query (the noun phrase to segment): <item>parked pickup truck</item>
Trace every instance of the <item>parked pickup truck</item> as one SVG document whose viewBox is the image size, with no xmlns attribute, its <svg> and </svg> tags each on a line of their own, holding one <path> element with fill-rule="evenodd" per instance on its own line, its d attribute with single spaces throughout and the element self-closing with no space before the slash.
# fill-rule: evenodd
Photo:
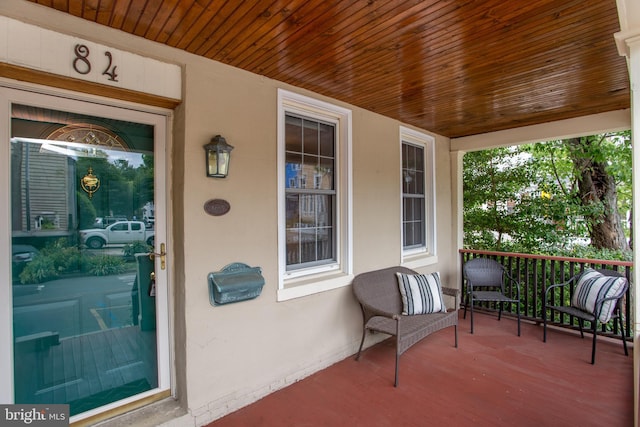
<svg viewBox="0 0 640 427">
<path fill-rule="evenodd" d="M 138 241 L 145 241 L 149 246 L 154 246 L 154 230 L 146 228 L 145 223 L 141 221 L 119 221 L 104 228 L 96 228 L 80 230 L 80 236 L 83 243 L 88 247 L 92 249 L 99 249 L 106 245 L 121 244 L 126 244 Z"/>
</svg>

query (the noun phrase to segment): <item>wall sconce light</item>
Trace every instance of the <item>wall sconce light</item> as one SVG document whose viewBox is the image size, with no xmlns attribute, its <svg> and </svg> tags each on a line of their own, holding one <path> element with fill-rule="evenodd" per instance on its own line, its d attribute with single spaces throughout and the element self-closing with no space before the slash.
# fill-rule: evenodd
<svg viewBox="0 0 640 427">
<path fill-rule="evenodd" d="M 208 177 L 225 178 L 228 174 L 230 158 L 230 152 L 234 147 L 228 144 L 223 136 L 217 135 L 212 138 L 210 143 L 205 145 L 204 148 L 206 152 L 206 173 Z"/>
</svg>

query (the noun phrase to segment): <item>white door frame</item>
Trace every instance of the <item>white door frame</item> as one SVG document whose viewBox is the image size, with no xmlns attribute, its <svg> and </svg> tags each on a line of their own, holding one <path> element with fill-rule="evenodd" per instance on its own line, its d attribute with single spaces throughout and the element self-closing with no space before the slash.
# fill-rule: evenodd
<svg viewBox="0 0 640 427">
<path fill-rule="evenodd" d="M 7 277 L 0 282 L 9 283 L 11 248 L 10 166 L 11 103 L 19 103 L 57 110 L 63 110 L 126 121 L 154 125 L 155 203 L 156 207 L 155 230 L 155 251 L 159 252 L 160 243 L 166 243 L 167 253 L 171 254 L 172 243 L 169 239 L 167 195 L 169 180 L 167 176 L 168 166 L 166 154 L 170 150 L 173 114 L 171 110 L 113 100 L 0 78 L 0 130 L 2 134 L 0 140 L 0 198 L 5 200 L 0 209 L 0 269 Z M 173 263 L 169 255 L 166 270 L 160 270 L 160 258 L 156 256 L 156 279 L 158 378 L 158 388 L 142 394 L 72 417 L 71 421 L 76 421 L 159 392 L 169 390 L 173 393 L 173 348 L 170 336 L 172 326 L 169 313 L 171 307 L 169 274 Z M 10 286 L 0 284 L 0 403 L 13 403 L 14 395 L 13 385 L 12 292 Z"/>
</svg>

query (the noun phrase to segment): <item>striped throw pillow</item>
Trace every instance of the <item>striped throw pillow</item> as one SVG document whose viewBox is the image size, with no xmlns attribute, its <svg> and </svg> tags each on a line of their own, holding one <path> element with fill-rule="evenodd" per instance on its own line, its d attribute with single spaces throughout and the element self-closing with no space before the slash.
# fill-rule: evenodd
<svg viewBox="0 0 640 427">
<path fill-rule="evenodd" d="M 595 314 L 595 309 L 596 301 L 615 296 L 622 290 L 626 281 L 626 277 L 613 277 L 604 275 L 592 269 L 587 268 L 580 277 L 577 284 L 572 297 L 572 305 L 579 309 L 590 313 Z M 602 304 L 602 308 L 599 315 L 599 322 L 606 323 L 611 319 L 615 306 L 616 300 L 609 300 Z"/>
<path fill-rule="evenodd" d="M 446 306 L 444 305 L 439 274 L 439 272 L 428 274 L 413 275 L 401 273 L 396 273 L 398 279 L 399 289 L 402 297 L 403 309 L 402 315 L 411 315 L 432 313 L 439 312 L 446 312 Z"/>
</svg>

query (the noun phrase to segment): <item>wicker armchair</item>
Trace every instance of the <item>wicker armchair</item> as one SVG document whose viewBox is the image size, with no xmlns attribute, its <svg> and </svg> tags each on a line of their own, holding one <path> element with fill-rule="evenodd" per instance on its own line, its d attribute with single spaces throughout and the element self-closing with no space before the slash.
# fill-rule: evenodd
<svg viewBox="0 0 640 427">
<path fill-rule="evenodd" d="M 544 326 L 543 341 L 546 342 L 547 336 L 547 310 L 555 311 L 560 313 L 569 315 L 578 319 L 578 323 L 581 336 L 584 340 L 583 323 L 586 321 L 590 322 L 590 329 L 593 336 L 592 347 L 591 364 L 595 364 L 596 343 L 596 339 L 598 331 L 598 325 L 603 307 L 610 311 L 611 315 L 607 321 L 612 320 L 619 323 L 625 355 L 628 355 L 627 343 L 625 338 L 624 327 L 621 317 L 621 311 L 620 304 L 626 293 L 628 288 L 628 283 L 622 274 L 613 270 L 603 269 L 599 269 L 594 271 L 605 277 L 604 280 L 612 278 L 618 279 L 622 278 L 621 282 L 615 291 L 609 292 L 601 289 L 597 292 L 598 296 L 595 299 L 593 310 L 585 310 L 584 307 L 577 307 L 574 296 L 578 292 L 584 293 L 586 290 L 579 291 L 577 289 L 581 279 L 588 280 L 582 277 L 587 270 L 576 275 L 571 278 L 566 282 L 549 286 L 545 291 L 545 296 L 543 300 L 543 322 Z M 571 306 L 561 305 L 561 296 L 556 294 L 558 290 L 572 284 L 575 286 L 574 293 L 571 297 Z M 557 296 L 558 304 L 554 304 L 551 299 Z M 613 306 L 606 307 L 607 304 L 613 304 Z"/>
<path fill-rule="evenodd" d="M 495 302 L 498 306 L 498 320 L 500 320 L 504 303 L 516 304 L 517 318 L 518 337 L 521 333 L 520 317 L 520 289 L 518 281 L 513 278 L 506 270 L 503 265 L 492 259 L 486 258 L 475 258 L 468 261 L 464 264 L 464 275 L 467 283 L 466 294 L 466 298 L 464 310 L 464 318 L 466 318 L 467 306 L 470 310 L 471 320 L 471 332 L 473 335 L 474 329 L 474 304 L 477 302 Z M 512 284 L 510 293 L 506 286 L 506 280 L 509 280 Z"/>
<path fill-rule="evenodd" d="M 394 386 L 398 387 L 398 367 L 400 355 L 423 338 L 439 330 L 450 326 L 454 326 L 455 346 L 458 347 L 457 327 L 458 321 L 459 293 L 457 289 L 442 287 L 442 294 L 455 297 L 455 309 L 447 312 L 413 315 L 402 315 L 403 306 L 396 273 L 419 274 L 414 271 L 403 267 L 391 267 L 384 269 L 360 274 L 355 277 L 353 283 L 354 294 L 360 305 L 363 316 L 363 329 L 361 343 L 356 357 L 358 361 L 362 350 L 367 330 L 384 333 L 395 336 L 396 349 L 395 376 Z"/>
</svg>

